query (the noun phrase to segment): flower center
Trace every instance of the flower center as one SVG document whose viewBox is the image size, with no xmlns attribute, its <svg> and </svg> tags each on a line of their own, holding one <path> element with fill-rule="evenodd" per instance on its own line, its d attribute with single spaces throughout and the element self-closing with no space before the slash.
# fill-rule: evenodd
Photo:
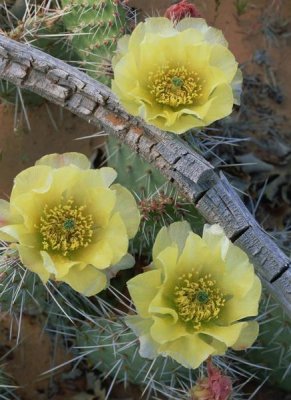
<svg viewBox="0 0 291 400">
<path fill-rule="evenodd" d="M 211 273 L 197 279 L 197 273 L 191 272 L 190 273 L 184 274 L 178 278 L 178 285 L 174 288 L 175 303 L 177 308 L 177 312 L 181 320 L 185 322 L 192 322 L 195 329 L 199 329 L 201 325 L 201 322 L 206 322 L 218 317 L 219 312 L 225 303 L 225 298 L 222 292 L 216 287 L 216 281 L 211 278 Z"/>
<path fill-rule="evenodd" d="M 183 105 L 191 105 L 202 96 L 203 82 L 197 72 L 190 71 L 183 66 L 173 68 L 166 66 L 165 67 L 161 67 L 155 72 L 150 72 L 148 80 L 148 85 L 150 92 L 158 103 L 168 105 L 174 108 Z"/>
<path fill-rule="evenodd" d="M 68 252 L 76 250 L 79 248 L 86 247 L 91 242 L 93 233 L 93 219 L 92 215 L 84 213 L 86 206 L 79 206 L 75 205 L 73 200 L 71 199 L 49 209 L 47 205 L 45 205 L 42 217 L 40 219 L 40 232 L 42 236 L 42 245 L 44 250 L 49 250 L 60 251 L 65 257 Z"/>
</svg>

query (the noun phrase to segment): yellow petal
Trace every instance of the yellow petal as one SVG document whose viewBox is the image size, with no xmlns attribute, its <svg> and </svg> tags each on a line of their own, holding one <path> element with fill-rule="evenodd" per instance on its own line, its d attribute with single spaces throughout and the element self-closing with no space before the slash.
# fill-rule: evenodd
<svg viewBox="0 0 291 400">
<path fill-rule="evenodd" d="M 137 207 L 136 201 L 131 193 L 125 188 L 118 184 L 116 184 L 111 187 L 112 190 L 116 191 L 116 202 L 115 206 L 114 211 L 119 213 L 126 227 L 129 239 L 134 237 L 138 229 L 140 221 L 140 213 Z"/>
<path fill-rule="evenodd" d="M 83 182 L 79 183 L 70 188 L 66 192 L 66 196 L 72 197 L 77 204 L 86 206 L 85 212 L 92 215 L 94 222 L 95 230 L 106 227 L 108 224 L 112 214 L 116 201 L 116 193 L 110 189 L 101 187 L 95 189 L 90 187 L 83 186 Z"/>
<path fill-rule="evenodd" d="M 107 279 L 106 274 L 98 270 L 94 267 L 90 265 L 86 265 L 85 269 L 83 265 L 79 264 L 74 266 L 69 270 L 68 274 L 62 277 L 62 281 L 70 285 L 73 289 L 82 294 L 86 296 L 92 296 L 104 290 L 107 285 Z"/>
<path fill-rule="evenodd" d="M 164 355 L 168 355 L 181 364 L 186 368 L 192 368 L 194 369 L 199 367 L 203 361 L 205 361 L 208 357 L 216 352 L 215 348 L 208 344 L 200 338 L 196 333 L 192 335 L 183 337 L 168 343 L 159 346 L 159 352 Z"/>
<path fill-rule="evenodd" d="M 120 261 L 123 256 L 127 253 L 128 245 L 128 238 L 126 228 L 124 223 L 122 219 L 118 213 L 114 213 L 108 223 L 107 227 L 103 229 L 100 235 L 100 240 L 104 240 L 110 245 L 112 252 L 112 264 L 115 264 Z"/>
<path fill-rule="evenodd" d="M 96 242 L 98 243 L 89 244 L 88 247 L 82 249 L 78 251 L 73 255 L 71 257 L 75 260 L 80 262 L 84 262 L 92 265 L 99 269 L 106 269 L 112 264 L 113 254 L 112 248 L 109 243 L 105 240 L 100 240 Z"/>
<path fill-rule="evenodd" d="M 228 347 L 232 346 L 236 342 L 240 335 L 242 330 L 245 326 L 248 323 L 244 322 L 240 322 L 242 323 L 236 323 L 232 325 L 226 326 L 220 326 L 216 325 L 213 323 L 206 324 L 199 329 L 199 333 L 201 333 L 211 336 L 209 337 L 213 337 L 223 343 Z"/>
<path fill-rule="evenodd" d="M 201 18 L 183 18 L 182 20 L 177 23 L 176 28 L 178 31 L 182 31 L 190 29 L 194 29 L 198 31 L 203 35 L 203 39 L 212 44 L 220 44 L 226 47 L 228 46 L 228 43 L 224 37 L 222 31 L 212 27 L 208 26 L 205 20 Z"/>
<path fill-rule="evenodd" d="M 41 256 L 39 251 L 22 245 L 17 245 L 17 247 L 19 254 L 20 259 L 25 267 L 39 276 L 43 283 L 46 283 L 50 277 L 50 274 L 45 267 Z"/>
<path fill-rule="evenodd" d="M 156 126 L 162 130 L 166 130 L 170 132 L 178 134 L 182 134 L 186 132 L 188 130 L 194 128 L 201 127 L 205 125 L 205 123 L 194 115 L 185 114 L 180 117 L 176 119 L 176 120 L 173 124 L 169 124 L 167 120 L 166 116 L 162 117 L 158 117 L 148 121 L 152 125 Z"/>
<path fill-rule="evenodd" d="M 233 79 L 236 73 L 238 68 L 238 64 L 235 59 L 234 55 L 225 47 L 221 45 L 216 45 L 212 47 L 210 58 L 210 65 L 211 65 L 223 71 L 228 82 L 230 83 Z"/>
<path fill-rule="evenodd" d="M 153 359 L 158 356 L 158 345 L 152 338 L 150 334 L 150 328 L 152 324 L 151 319 L 144 319 L 137 316 L 128 316 L 125 318 L 125 322 L 133 331 L 139 338 L 140 346 L 139 352 L 140 356 L 144 358 Z"/>
<path fill-rule="evenodd" d="M 44 266 L 50 274 L 53 274 L 56 280 L 62 280 L 63 276 L 68 274 L 69 270 L 75 265 L 80 263 L 79 262 L 70 260 L 70 259 L 61 255 L 53 254 L 49 254 L 48 252 L 44 251 L 40 251 L 41 257 L 42 257 Z"/>
<path fill-rule="evenodd" d="M 150 316 L 148 308 L 150 303 L 157 293 L 159 287 L 161 283 L 161 270 L 152 270 L 147 272 L 140 274 L 131 279 L 127 282 L 127 286 L 131 297 L 133 301 L 138 313 L 142 318 L 146 318 Z"/>
<path fill-rule="evenodd" d="M 163 271 L 163 279 L 165 287 L 171 287 L 176 284 L 176 279 L 178 274 L 183 272 L 177 267 L 178 249 L 177 245 L 173 245 L 168 247 L 161 251 L 155 259 L 154 263 L 154 267 L 159 269 Z M 169 283 L 166 286 L 165 283 Z"/>
<path fill-rule="evenodd" d="M 204 125 L 209 125 L 209 124 L 225 117 L 231 114 L 233 106 L 233 95 L 231 87 L 229 84 L 222 84 L 217 86 L 211 95 L 209 99 L 211 105 L 208 110 L 204 118 L 203 119 Z"/>
<path fill-rule="evenodd" d="M 159 253 L 169 246 L 173 244 L 177 244 L 180 253 L 182 251 L 185 245 L 186 240 L 188 236 L 189 232 L 191 232 L 191 228 L 188 222 L 184 221 L 172 223 L 169 227 L 165 227 L 160 230 L 156 238 L 153 248 L 153 261 L 157 257 Z"/>
<path fill-rule="evenodd" d="M 159 315 L 157 314 L 163 315 L 164 318 L 168 316 L 168 321 L 172 321 L 172 323 L 176 323 L 178 320 L 178 315 L 175 309 L 171 300 L 168 296 L 166 291 L 160 290 L 159 290 L 151 302 L 150 302 L 148 310 L 149 310 L 149 313 Z"/>
<path fill-rule="evenodd" d="M 219 317 L 220 321 L 225 324 L 229 324 L 244 318 L 248 317 L 252 317 L 258 315 L 258 307 L 261 294 L 261 283 L 258 277 L 255 275 L 251 289 L 246 293 L 244 297 L 236 297 L 235 287 L 233 291 L 234 294 L 232 298 L 225 303 L 225 305 L 221 311 Z"/>
<path fill-rule="evenodd" d="M 112 61 L 112 67 L 116 67 L 115 66 L 120 59 L 125 55 L 128 50 L 130 35 L 126 34 L 128 35 L 125 35 L 118 40 L 117 45 L 116 54 L 113 56 Z"/>
<path fill-rule="evenodd" d="M 136 75 L 141 83 L 147 84 L 147 80 L 150 73 L 155 71 L 159 67 L 169 66 L 184 65 L 195 72 L 196 70 L 201 71 L 207 64 L 208 66 L 211 53 L 209 45 L 201 42 L 201 34 L 193 30 L 189 36 L 189 31 L 182 32 L 177 35 L 169 37 L 156 37 L 154 34 L 141 44 L 140 44 L 138 57 L 133 53 L 126 53 L 132 55 L 131 63 L 135 63 L 137 69 L 136 71 Z"/>
<path fill-rule="evenodd" d="M 52 154 L 46 155 L 41 158 L 37 161 L 36 161 L 35 165 L 44 165 L 49 166 L 53 168 L 60 168 L 65 166 L 74 165 L 79 168 L 82 169 L 89 169 L 90 167 L 90 162 L 87 157 L 83 154 L 75 152 L 67 152 L 69 153 L 59 154 L 56 153 Z"/>
<path fill-rule="evenodd" d="M 155 18 L 148 18 L 143 22 L 139 23 L 132 33 L 129 40 L 128 49 L 131 51 L 138 51 L 141 44 L 149 34 L 155 34 L 158 41 L 160 36 L 165 37 L 169 36 L 173 36 L 177 34 L 177 31 L 173 28 L 173 24 L 168 18 L 159 17 Z"/>
<path fill-rule="evenodd" d="M 113 168 L 107 167 L 105 167 L 100 169 L 90 170 L 83 171 L 81 178 L 81 183 L 83 187 L 90 187 L 95 188 L 99 187 L 108 188 L 113 182 L 116 178 L 117 177 L 117 173 Z"/>
<path fill-rule="evenodd" d="M 152 317 L 154 322 L 150 330 L 151 335 L 154 340 L 155 341 L 160 344 L 164 344 L 171 341 L 178 339 L 184 336 L 188 336 L 189 334 L 186 329 L 185 325 L 178 320 L 173 322 L 173 318 L 165 315 L 161 317 L 157 316 Z"/>
<path fill-rule="evenodd" d="M 0 240 L 11 242 L 15 241 L 18 236 L 17 234 L 15 237 L 15 227 L 11 229 L 12 228 L 8 228 L 9 224 L 13 224 L 18 222 L 21 223 L 21 218 L 17 218 L 17 216 L 13 216 L 11 215 L 10 206 L 9 202 L 8 202 L 4 200 L 0 199 Z"/>
<path fill-rule="evenodd" d="M 6 201 L 2 199 L 0 199 L 0 228 L 5 225 L 7 225 L 9 224 L 10 216 L 10 206 L 9 202 Z"/>
<path fill-rule="evenodd" d="M 177 265 L 177 271 L 181 271 L 181 273 L 191 272 L 193 270 L 199 273 L 208 263 L 211 254 L 208 247 L 204 241 L 197 235 L 191 232 L 188 236 L 186 241 L 185 246 L 179 258 Z"/>
<path fill-rule="evenodd" d="M 258 335 L 259 331 L 259 326 L 257 322 L 255 321 L 251 321 L 246 323 L 246 324 L 242 330 L 238 339 L 231 347 L 235 350 L 244 350 L 247 348 L 251 347 L 251 346 L 255 341 Z"/>
<path fill-rule="evenodd" d="M 11 208 L 20 215 L 22 216 L 26 229 L 27 227 L 27 232 L 31 232 L 36 231 L 36 227 L 39 223 L 40 217 L 43 211 L 44 204 L 43 203 L 40 196 L 36 195 L 37 194 L 33 192 L 29 191 L 28 192 L 20 195 L 11 200 Z"/>
<path fill-rule="evenodd" d="M 44 193 L 49 190 L 52 183 L 52 171 L 50 167 L 41 165 L 39 166 L 34 166 L 24 170 L 17 175 L 14 181 L 14 184 L 11 195 L 11 201 L 17 196 L 30 191 L 37 193 Z"/>
<path fill-rule="evenodd" d="M 222 228 L 218 224 L 210 226 L 208 225 L 204 226 L 203 238 L 209 247 L 213 255 L 214 263 L 211 263 L 212 269 L 209 271 L 218 282 L 220 289 L 227 295 L 234 295 L 236 299 L 246 296 L 247 292 L 252 288 L 255 278 L 253 266 L 250 263 L 247 255 L 240 249 L 231 243 L 230 241 L 225 235 Z"/>
<path fill-rule="evenodd" d="M 22 235 L 26 233 L 26 229 L 25 229 L 24 225 L 20 224 L 14 224 L 12 225 L 6 225 L 1 228 L 0 229 L 0 238 L 3 240 L 10 242 L 16 242 L 14 241 L 20 242 L 21 240 Z"/>
<path fill-rule="evenodd" d="M 234 100 L 234 104 L 239 105 L 240 105 L 240 99 L 242 91 L 242 87 L 243 77 L 241 70 L 238 68 L 236 73 L 232 81 L 231 82 L 231 87 L 233 92 Z"/>
</svg>

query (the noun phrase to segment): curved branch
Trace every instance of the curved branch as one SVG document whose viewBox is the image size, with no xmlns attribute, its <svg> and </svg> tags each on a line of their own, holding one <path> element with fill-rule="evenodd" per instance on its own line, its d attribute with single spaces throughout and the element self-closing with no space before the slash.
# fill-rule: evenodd
<svg viewBox="0 0 291 400">
<path fill-rule="evenodd" d="M 194 202 L 199 211 L 209 223 L 219 223 L 224 229 L 227 235 L 233 242 L 247 253 L 254 265 L 258 274 L 269 292 L 280 302 L 287 314 L 291 317 L 291 264 L 289 259 L 260 227 L 246 208 L 223 174 L 215 171 L 214 167 L 192 149 L 178 137 L 147 125 L 142 121 L 129 115 L 123 110 L 115 97 L 108 88 L 73 67 L 38 50 L 23 44 L 18 43 L 0 35 L 0 78 L 10 81 L 20 87 L 28 89 L 69 110 L 92 124 L 102 125 L 107 132 L 114 135 L 127 144 L 136 152 L 160 170 L 162 174 L 177 185 L 179 189 L 190 201 Z"/>
</svg>

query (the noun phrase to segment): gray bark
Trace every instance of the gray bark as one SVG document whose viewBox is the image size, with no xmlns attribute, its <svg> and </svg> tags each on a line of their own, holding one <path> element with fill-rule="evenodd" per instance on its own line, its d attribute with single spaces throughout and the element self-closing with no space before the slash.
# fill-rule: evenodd
<svg viewBox="0 0 291 400">
<path fill-rule="evenodd" d="M 217 173 L 214 167 L 192 149 L 176 135 L 170 134 L 148 125 L 144 122 L 127 114 L 122 108 L 116 98 L 108 88 L 73 67 L 38 50 L 16 42 L 0 35 L 0 78 L 10 81 L 20 87 L 28 89 L 69 110 L 92 124 L 102 125 L 105 131 L 117 137 L 123 142 L 129 145 L 133 150 L 160 170 L 162 174 L 177 185 L 179 189 L 190 201 L 194 202 L 199 211 L 209 223 L 220 223 L 229 239 L 247 253 L 263 283 L 267 289 L 281 304 L 286 313 L 291 317 L 291 267 L 290 260 L 277 246 L 256 222 L 222 173 Z"/>
</svg>

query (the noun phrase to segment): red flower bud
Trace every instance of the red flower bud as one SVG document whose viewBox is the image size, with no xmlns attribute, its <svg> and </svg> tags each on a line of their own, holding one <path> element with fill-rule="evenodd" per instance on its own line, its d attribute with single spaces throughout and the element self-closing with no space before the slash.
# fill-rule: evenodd
<svg viewBox="0 0 291 400">
<path fill-rule="evenodd" d="M 188 3 L 187 0 L 181 0 L 180 2 L 169 7 L 166 11 L 164 16 L 176 22 L 177 22 L 184 18 L 189 17 L 201 17 L 201 15 L 197 8 L 192 4 Z"/>
<path fill-rule="evenodd" d="M 207 363 L 207 377 L 202 378 L 198 380 L 196 384 L 190 391 L 191 399 L 194 400 L 228 400 L 232 392 L 232 384 L 231 379 L 227 376 L 222 374 L 220 370 L 214 366 L 210 360 Z"/>
</svg>

